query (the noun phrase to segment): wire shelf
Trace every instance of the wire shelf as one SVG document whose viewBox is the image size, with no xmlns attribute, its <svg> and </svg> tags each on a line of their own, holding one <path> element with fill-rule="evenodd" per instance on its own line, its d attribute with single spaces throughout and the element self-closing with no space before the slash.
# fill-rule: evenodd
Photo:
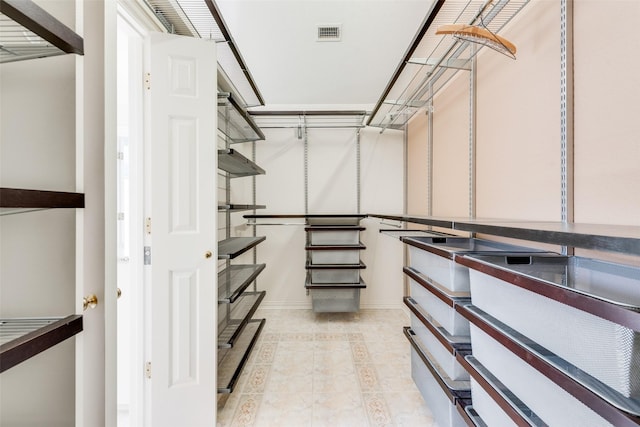
<svg viewBox="0 0 640 427">
<path fill-rule="evenodd" d="M 425 21 L 414 42 L 375 107 L 366 125 L 387 129 L 401 129 L 416 112 L 428 105 L 429 101 L 461 70 L 470 70 L 471 62 L 482 46 L 468 41 L 461 40 L 452 35 L 435 35 L 437 28 L 446 24 L 464 24 L 484 26 L 494 33 L 498 33 L 519 13 L 530 0 L 502 0 L 489 2 L 485 0 L 441 1 L 435 3 L 431 13 Z"/>
<path fill-rule="evenodd" d="M 248 111 L 260 128 L 297 128 L 301 129 L 322 128 L 361 128 L 365 126 L 364 121 L 367 111 L 351 111 L 347 110 L 339 111 L 307 111 L 302 110 L 298 111 Z"/>
</svg>

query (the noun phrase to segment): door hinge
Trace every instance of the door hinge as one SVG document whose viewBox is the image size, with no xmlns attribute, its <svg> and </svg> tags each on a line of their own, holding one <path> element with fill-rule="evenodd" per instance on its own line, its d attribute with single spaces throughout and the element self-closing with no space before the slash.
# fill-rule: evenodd
<svg viewBox="0 0 640 427">
<path fill-rule="evenodd" d="M 144 77 L 145 83 L 145 88 L 148 90 L 150 90 L 150 73 L 145 73 L 145 79 Z"/>
<path fill-rule="evenodd" d="M 146 362 L 145 365 L 145 376 L 147 379 L 151 379 L 151 362 Z"/>
<path fill-rule="evenodd" d="M 144 265 L 151 265 L 151 247 L 149 246 L 144 246 Z"/>
<path fill-rule="evenodd" d="M 125 157 L 124 152 L 120 151 L 117 154 L 117 159 L 120 160 L 124 160 Z"/>
<path fill-rule="evenodd" d="M 145 218 L 145 231 L 147 235 L 150 235 L 151 233 L 151 219 L 152 218 L 149 217 Z"/>
<path fill-rule="evenodd" d="M 120 221 L 124 221 L 125 219 L 125 213 L 123 212 L 118 212 L 117 215 L 117 220 Z"/>
</svg>

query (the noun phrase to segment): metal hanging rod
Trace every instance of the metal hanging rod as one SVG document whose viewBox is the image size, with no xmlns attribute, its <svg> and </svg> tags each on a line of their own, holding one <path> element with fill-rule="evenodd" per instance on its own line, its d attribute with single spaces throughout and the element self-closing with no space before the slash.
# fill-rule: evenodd
<svg viewBox="0 0 640 427">
<path fill-rule="evenodd" d="M 261 128 L 299 128 L 304 127 L 305 129 L 314 128 L 360 128 L 365 127 L 364 120 L 368 113 L 363 110 L 287 110 L 283 111 L 248 111 L 249 115 L 253 117 Z"/>
</svg>

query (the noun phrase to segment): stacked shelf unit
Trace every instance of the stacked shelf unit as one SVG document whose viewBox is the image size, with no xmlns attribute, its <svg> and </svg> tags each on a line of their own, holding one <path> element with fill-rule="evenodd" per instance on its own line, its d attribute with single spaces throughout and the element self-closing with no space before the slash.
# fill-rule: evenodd
<svg viewBox="0 0 640 427">
<path fill-rule="evenodd" d="M 412 313 L 412 326 L 404 331 L 423 363 L 416 366 L 443 367 L 444 363 L 430 364 L 426 356 L 443 349 L 459 367 L 454 375 L 463 375 L 468 384 L 464 394 L 454 390 L 444 377 L 433 374 L 448 400 L 446 417 L 433 413 L 441 425 L 547 425 L 640 426 L 640 353 L 637 345 L 640 338 L 640 267 L 548 252 L 526 252 L 452 251 L 453 242 L 444 242 L 450 255 L 446 257 L 443 250 L 432 250 L 448 260 L 446 274 L 464 276 L 467 286 L 463 289 L 444 289 L 440 280 L 429 277 L 437 271 L 421 271 L 421 266 L 404 267 L 404 272 L 412 280 L 411 295 L 404 298 Z M 515 239 L 640 256 L 640 227 L 515 221 L 467 220 L 413 216 L 373 215 L 377 217 Z M 435 339 L 429 343 L 415 339 L 419 328 L 428 329 Z M 419 237 L 405 237 L 404 242 L 416 250 L 420 245 Z M 434 387 L 422 387 L 425 399 Z M 412 265 L 422 254 L 412 254 Z M 446 319 L 442 317 L 442 307 L 446 308 Z"/>
<path fill-rule="evenodd" d="M 217 388 L 218 393 L 231 393 L 243 369 L 265 323 L 265 319 L 253 319 L 254 314 L 267 292 L 257 290 L 256 279 L 265 268 L 265 264 L 256 263 L 255 247 L 266 239 L 262 236 L 251 236 L 231 236 L 231 221 L 233 213 L 266 208 L 264 205 L 250 204 L 240 204 L 231 202 L 231 179 L 254 177 L 265 173 L 265 171 L 234 148 L 230 148 L 231 144 L 251 142 L 264 139 L 264 135 L 242 108 L 236 103 L 232 95 L 222 92 L 218 98 L 218 127 L 222 148 L 218 150 L 218 169 L 224 173 L 224 201 L 219 197 L 218 210 L 224 217 L 225 238 L 218 242 L 218 258 L 220 262 L 218 277 L 218 368 Z M 232 264 L 232 260 L 254 249 L 254 262 L 250 264 Z M 255 191 L 255 180 L 252 185 Z"/>
<path fill-rule="evenodd" d="M 359 310 L 360 300 L 360 290 L 366 287 L 360 275 L 361 270 L 367 267 L 360 261 L 360 251 L 366 248 L 360 241 L 360 234 L 365 228 L 359 225 L 364 215 L 306 215 L 308 225 L 305 229 L 307 238 L 306 248 L 307 254 L 306 270 L 307 276 L 305 286 L 312 298 L 312 307 L 314 312 L 354 312 Z"/>
<path fill-rule="evenodd" d="M 30 0 L 1 0 L 0 5 L 0 63 L 5 63 L 52 56 L 63 55 L 68 53 L 83 54 L 83 39 L 78 35 Z M 83 328 L 82 315 L 70 314 L 66 316 L 43 318 L 0 318 L 0 373 L 5 371 L 81 332 Z M 84 194 L 79 193 L 3 187 L 0 190 L 0 216 L 20 214 L 39 210 L 58 209 L 84 209 Z M 20 286 L 6 283 L 2 286 Z"/>
</svg>

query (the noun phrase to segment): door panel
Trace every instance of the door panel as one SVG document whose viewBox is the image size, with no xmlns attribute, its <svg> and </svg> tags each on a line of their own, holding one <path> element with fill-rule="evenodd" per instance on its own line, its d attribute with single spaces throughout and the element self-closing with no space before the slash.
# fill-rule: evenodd
<svg viewBox="0 0 640 427">
<path fill-rule="evenodd" d="M 150 412 L 145 424 L 155 426 L 211 426 L 215 424 L 216 377 L 216 295 L 217 265 L 215 256 L 217 209 L 216 195 L 217 165 L 216 133 L 217 99 L 215 44 L 199 39 L 154 33 L 149 40 L 150 66 L 148 101 L 150 116 L 148 132 L 151 155 L 151 249 L 150 324 L 146 326 L 151 335 L 151 353 L 148 359 L 151 363 Z"/>
</svg>

